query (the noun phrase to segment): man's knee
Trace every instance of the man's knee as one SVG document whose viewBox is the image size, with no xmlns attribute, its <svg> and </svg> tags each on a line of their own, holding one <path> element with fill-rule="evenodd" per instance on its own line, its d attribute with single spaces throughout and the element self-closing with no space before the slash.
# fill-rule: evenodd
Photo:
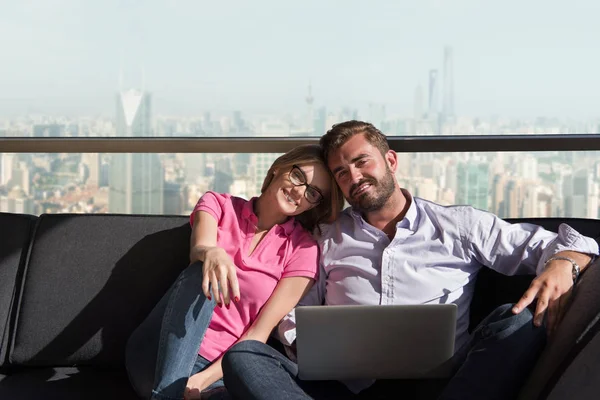
<svg viewBox="0 0 600 400">
<path fill-rule="evenodd" d="M 264 355 L 268 346 L 260 341 L 252 340 L 245 340 L 234 345 L 225 353 L 222 360 L 222 364 L 225 369 L 225 364 L 234 367 L 240 365 L 246 362 L 246 360 L 251 359 L 255 357 Z"/>
<path fill-rule="evenodd" d="M 268 346 L 261 342 L 253 340 L 247 340 L 238 343 L 233 346 L 223 355 L 222 362 L 222 368 L 224 376 L 224 380 L 225 384 L 237 384 L 248 379 L 252 379 L 254 373 L 257 366 L 261 360 L 268 353 L 264 347 Z"/>
<path fill-rule="evenodd" d="M 260 355 L 266 353 L 269 346 L 259 341 L 255 340 L 245 340 L 237 343 L 228 350 L 225 354 L 228 358 L 236 358 L 249 356 Z"/>
<path fill-rule="evenodd" d="M 520 325 L 524 325 L 528 323 L 533 320 L 533 315 L 529 308 L 524 308 L 519 314 L 514 314 L 512 310 L 516 303 L 509 303 L 500 306 L 497 308 L 490 314 L 491 320 L 490 322 L 505 320 L 511 320 L 515 324 Z"/>
<path fill-rule="evenodd" d="M 505 304 L 492 311 L 480 326 L 480 334 L 484 337 L 494 336 L 500 339 L 514 334 L 520 332 L 530 334 L 543 329 L 533 326 L 533 315 L 531 311 L 526 308 L 516 315 L 512 311 L 514 304 Z"/>
</svg>

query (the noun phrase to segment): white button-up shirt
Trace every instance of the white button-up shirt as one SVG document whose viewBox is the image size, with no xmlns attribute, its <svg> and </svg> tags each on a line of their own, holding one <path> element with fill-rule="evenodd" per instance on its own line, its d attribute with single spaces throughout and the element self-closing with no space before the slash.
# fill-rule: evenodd
<svg viewBox="0 0 600 400">
<path fill-rule="evenodd" d="M 545 261 L 558 252 L 568 250 L 594 255 L 598 255 L 599 247 L 595 240 L 581 235 L 566 224 L 561 224 L 557 234 L 528 223 L 510 224 L 490 213 L 467 206 L 442 206 L 420 198 L 413 198 L 404 190 L 407 200 L 411 202 L 404 218 L 397 223 L 395 236 L 391 241 L 385 233 L 366 222 L 358 211 L 347 208 L 335 223 L 323 227 L 319 243 L 322 251 L 320 277 L 310 292 L 301 300 L 300 305 L 350 305 L 427 304 L 456 303 L 458 309 L 455 346 L 456 351 L 468 341 L 469 311 L 477 273 L 483 265 L 506 275 L 538 274 L 542 271 Z M 284 344 L 291 344 L 296 336 L 293 310 L 278 326 L 279 337 Z"/>
</svg>

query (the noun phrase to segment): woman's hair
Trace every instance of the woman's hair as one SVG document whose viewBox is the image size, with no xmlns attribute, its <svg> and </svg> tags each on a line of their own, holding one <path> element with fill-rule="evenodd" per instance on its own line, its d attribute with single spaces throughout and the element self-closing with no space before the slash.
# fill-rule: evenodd
<svg viewBox="0 0 600 400">
<path fill-rule="evenodd" d="M 318 164 L 322 165 L 328 174 L 330 186 L 329 194 L 324 196 L 323 200 L 314 207 L 295 217 L 305 229 L 312 233 L 316 228 L 320 234 L 318 224 L 323 223 L 331 222 L 337 218 L 344 205 L 344 200 L 342 192 L 337 185 L 333 176 L 325 163 L 321 146 L 309 144 L 298 146 L 277 158 L 270 167 L 265 178 L 261 190 L 263 194 L 274 178 L 276 169 L 281 173 L 287 173 L 295 165 Z"/>
</svg>

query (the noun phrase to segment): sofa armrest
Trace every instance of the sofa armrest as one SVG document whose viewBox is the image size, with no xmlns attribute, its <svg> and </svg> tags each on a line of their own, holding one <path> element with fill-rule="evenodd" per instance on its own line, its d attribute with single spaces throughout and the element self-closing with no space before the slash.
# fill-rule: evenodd
<svg viewBox="0 0 600 400">
<path fill-rule="evenodd" d="M 587 268 L 576 285 L 571 298 L 571 302 L 566 311 L 559 327 L 549 341 L 527 381 L 520 394 L 519 399 L 544 399 L 553 390 L 554 386 L 572 362 L 584 348 L 593 338 L 600 322 L 600 289 L 600 258 L 595 263 Z M 595 367 L 600 370 L 600 364 Z"/>
</svg>

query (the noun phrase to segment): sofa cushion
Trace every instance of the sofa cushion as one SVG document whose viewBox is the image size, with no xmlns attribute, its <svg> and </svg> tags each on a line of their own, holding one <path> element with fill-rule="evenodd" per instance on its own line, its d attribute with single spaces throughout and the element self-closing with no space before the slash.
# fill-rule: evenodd
<svg viewBox="0 0 600 400">
<path fill-rule="evenodd" d="M 33 368 L 12 374 L 0 382 L 0 399 L 41 400 L 78 400 L 82 399 L 93 400 L 104 400 L 108 399 L 115 400 L 134 400 L 138 398 L 130 385 L 125 372 L 121 370 L 102 370 L 91 367 L 68 368 Z"/>
<path fill-rule="evenodd" d="M 2 368 L 5 364 L 9 342 L 9 330 L 11 314 L 10 311 L 13 307 L 13 300 L 16 287 L 16 283 L 20 276 L 27 252 L 32 229 L 36 217 L 24 214 L 20 214 L 0 213 L 0 368 Z"/>
<path fill-rule="evenodd" d="M 21 290 L 18 313 L 9 361 L 14 365 L 61 367 L 76 365 L 122 366 L 124 361 L 124 346 L 130 334 L 143 320 L 189 262 L 189 240 L 191 231 L 186 217 L 118 215 L 79 215 L 57 214 L 41 216 L 37 223 Z"/>
</svg>

